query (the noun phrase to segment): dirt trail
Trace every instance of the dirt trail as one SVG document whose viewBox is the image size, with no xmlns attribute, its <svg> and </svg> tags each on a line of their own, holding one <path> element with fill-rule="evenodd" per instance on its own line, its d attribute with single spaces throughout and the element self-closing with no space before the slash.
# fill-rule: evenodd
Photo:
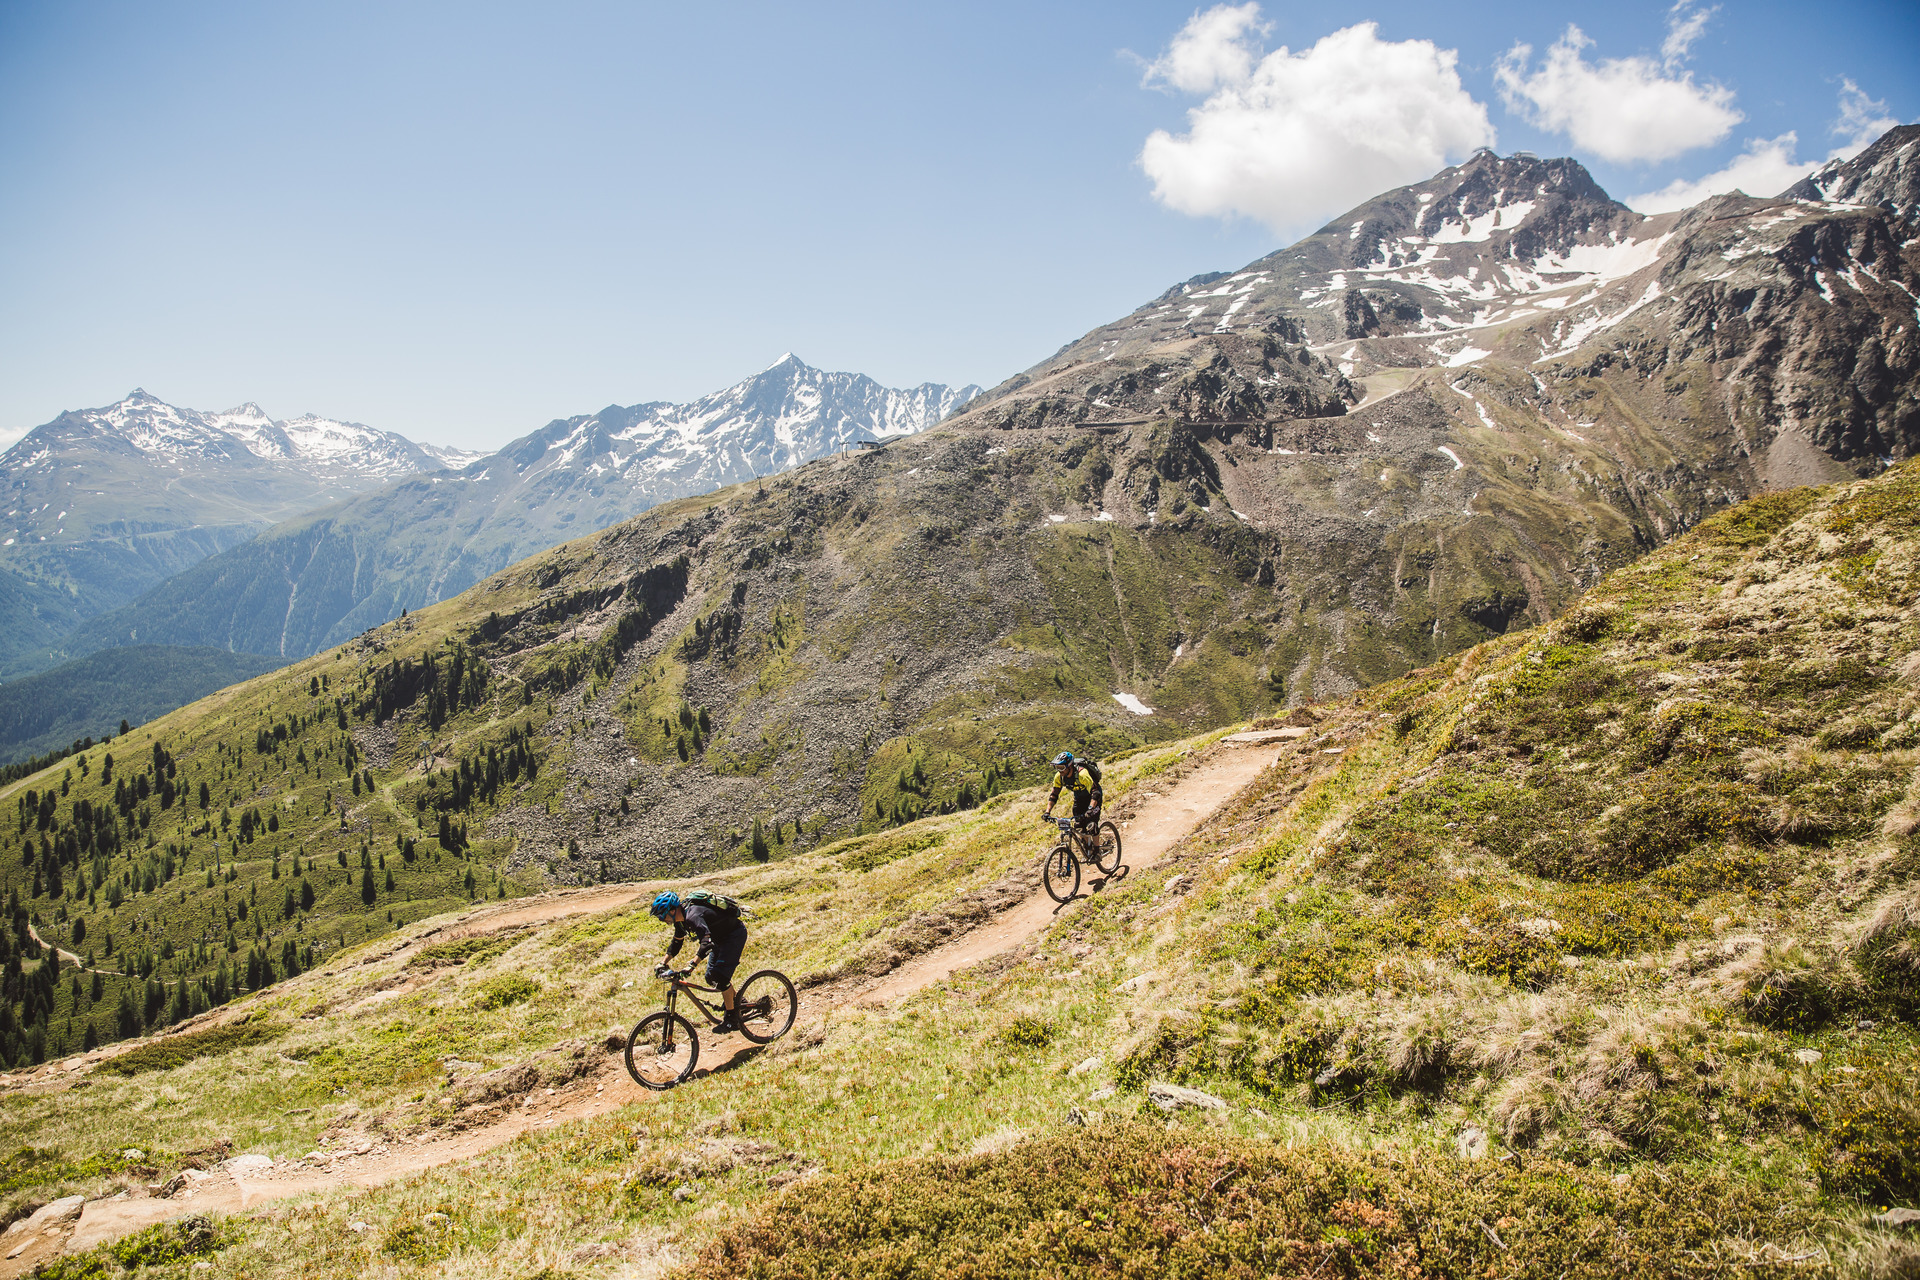
<svg viewBox="0 0 1920 1280">
<path fill-rule="evenodd" d="M 1150 779 L 1136 795 L 1133 818 L 1122 828 L 1123 874 L 1153 867 L 1184 836 L 1246 786 L 1277 758 L 1276 750 L 1263 746 L 1222 746 L 1189 775 L 1163 790 L 1154 790 Z M 905 963 L 856 997 L 862 1004 L 885 1004 L 906 997 L 949 975 L 1012 948 L 1071 911 L 1072 904 L 1057 904 L 1043 891 L 948 944 Z M 1049 845 L 1036 823 L 1035 858 Z M 1081 894 L 1089 893 L 1090 883 L 1083 878 Z"/>
<path fill-rule="evenodd" d="M 89 972 L 98 972 L 112 976 L 128 976 L 118 971 L 87 969 L 83 957 L 48 942 L 39 935 L 34 925 L 30 921 L 27 926 L 28 932 L 34 943 L 43 948 L 51 948 L 65 961 L 76 967 L 81 968 Z"/>
<path fill-rule="evenodd" d="M 87 1202 L 77 1222 L 43 1232 L 24 1242 L 19 1231 L 1 1236 L 0 1280 L 11 1280 L 63 1252 L 79 1252 L 152 1224 L 189 1214 L 241 1212 L 269 1200 L 377 1185 L 419 1171 L 482 1154 L 531 1131 L 600 1115 L 650 1096 L 627 1077 L 617 1058 L 608 1055 L 598 1072 L 551 1094 L 536 1091 L 530 1102 L 487 1127 L 440 1137 L 390 1138 L 360 1154 L 339 1154 L 321 1164 L 282 1161 L 261 1169 L 221 1167 L 175 1198 L 105 1199 Z M 1124 868 L 1133 872 L 1156 865 L 1174 845 L 1276 760 L 1273 746 L 1221 744 L 1187 776 L 1156 787 L 1151 779 L 1128 797 L 1135 815 L 1123 827 Z M 818 1018 L 845 1004 L 870 1005 L 897 1001 L 957 971 L 1018 945 L 1073 909 L 1039 893 L 945 946 L 909 961 L 870 987 L 855 990 L 820 988 L 802 994 L 797 1022 Z M 638 887 L 612 886 L 542 896 L 478 912 L 447 927 L 445 934 L 523 926 L 626 905 L 642 895 Z M 737 1035 L 718 1039 L 702 1034 L 702 1074 L 732 1069 L 763 1051 Z M 1035 857 L 1045 843 L 1036 824 Z"/>
</svg>

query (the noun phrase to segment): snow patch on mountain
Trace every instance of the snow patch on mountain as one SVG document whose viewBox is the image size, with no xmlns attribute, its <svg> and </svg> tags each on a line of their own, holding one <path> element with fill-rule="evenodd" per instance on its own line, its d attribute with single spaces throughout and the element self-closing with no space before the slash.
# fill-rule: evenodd
<svg viewBox="0 0 1920 1280">
<path fill-rule="evenodd" d="M 219 413 L 172 406 L 138 387 L 124 399 L 104 408 L 72 411 L 35 430 L 0 457 L 0 472 L 27 465 L 54 439 L 70 445 L 126 446 L 156 462 L 276 462 L 328 477 L 395 479 L 446 465 L 440 458 L 398 434 L 310 414 L 278 422 L 252 401 Z"/>
<path fill-rule="evenodd" d="M 979 393 L 977 385 L 956 388 L 930 383 L 907 389 L 886 388 L 863 374 L 823 372 L 788 354 L 763 371 L 735 385 L 686 404 L 646 403 L 627 407 L 611 406 L 594 415 L 560 421 L 502 450 L 500 456 L 513 458 L 523 478 L 572 470 L 622 483 L 645 501 L 634 508 L 783 471 L 828 454 L 917 433 L 942 420 Z"/>
</svg>

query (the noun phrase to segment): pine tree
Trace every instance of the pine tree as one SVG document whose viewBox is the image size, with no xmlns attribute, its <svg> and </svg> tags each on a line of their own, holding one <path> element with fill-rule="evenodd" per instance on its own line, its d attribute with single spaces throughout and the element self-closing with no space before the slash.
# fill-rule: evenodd
<svg viewBox="0 0 1920 1280">
<path fill-rule="evenodd" d="M 376 902 L 376 889 L 371 867 L 367 867 L 362 870 L 361 889 L 361 896 L 364 904 L 371 906 Z"/>
<path fill-rule="evenodd" d="M 760 819 L 756 818 L 753 825 L 750 843 L 750 852 L 757 861 L 766 861 L 770 855 L 770 851 L 764 830 Z"/>
</svg>

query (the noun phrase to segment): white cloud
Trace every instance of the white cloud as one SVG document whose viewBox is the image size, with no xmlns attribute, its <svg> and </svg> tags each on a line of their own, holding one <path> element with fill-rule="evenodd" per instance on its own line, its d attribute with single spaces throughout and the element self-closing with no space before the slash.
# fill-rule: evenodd
<svg viewBox="0 0 1920 1280">
<path fill-rule="evenodd" d="M 1143 82 L 1150 85 L 1162 83 L 1191 94 L 1205 94 L 1224 84 L 1242 83 L 1250 77 L 1256 51 L 1247 37 L 1266 30 L 1259 20 L 1259 4 L 1251 2 L 1236 7 L 1219 5 L 1203 14 L 1196 14 L 1173 40 L 1166 53 L 1149 65 Z"/>
<path fill-rule="evenodd" d="M 1537 72 L 1529 69 L 1533 48 L 1518 43 L 1496 63 L 1495 72 L 1503 102 L 1541 128 L 1567 134 L 1577 146 L 1615 163 L 1663 160 L 1723 139 L 1744 116 L 1733 107 L 1734 92 L 1719 85 L 1695 85 L 1690 72 L 1676 72 L 1673 64 L 1697 35 L 1710 13 L 1670 14 L 1670 32 L 1664 47 L 1671 55 L 1665 64 L 1641 56 L 1588 62 L 1581 51 L 1592 43 L 1575 25 L 1549 49 Z"/>
<path fill-rule="evenodd" d="M 1713 196 L 1738 190 L 1754 196 L 1774 196 L 1810 173 L 1819 163 L 1794 159 L 1798 136 L 1792 130 L 1773 139 L 1750 139 L 1742 153 L 1725 168 L 1696 180 L 1677 180 L 1657 191 L 1629 197 L 1625 203 L 1643 213 L 1656 213 L 1685 208 Z"/>
<path fill-rule="evenodd" d="M 1676 180 L 1660 190 L 1627 198 L 1626 204 L 1642 212 L 1658 213 L 1687 207 L 1715 195 L 1738 191 L 1763 198 L 1780 193 L 1827 162 L 1850 158 L 1901 122 L 1887 114 L 1886 102 L 1872 99 L 1851 79 L 1843 79 L 1836 119 L 1830 131 L 1843 140 L 1824 160 L 1796 159 L 1797 135 L 1793 130 L 1772 139 L 1749 139 L 1743 151 L 1725 168 L 1695 180 Z"/>
<path fill-rule="evenodd" d="M 1871 99 L 1852 79 L 1843 79 L 1839 102 L 1839 115 L 1830 131 L 1846 141 L 1832 153 L 1835 158 L 1849 158 L 1901 123 L 1898 119 L 1887 114 L 1887 102 Z"/>
<path fill-rule="evenodd" d="M 1251 216 L 1282 232 L 1325 218 L 1384 190 L 1428 177 L 1446 163 L 1496 139 L 1484 107 L 1462 88 L 1455 66 L 1458 55 L 1424 40 L 1381 42 L 1373 22 L 1336 31 L 1296 55 L 1284 47 L 1263 54 L 1257 42 L 1259 8 L 1219 6 L 1194 16 L 1147 73 L 1147 81 L 1209 96 L 1188 112 L 1189 130 L 1183 136 L 1155 130 L 1139 155 L 1158 201 L 1188 215 Z"/>
<path fill-rule="evenodd" d="M 1668 33 L 1662 44 L 1662 57 L 1666 66 L 1672 68 L 1685 59 L 1692 44 L 1702 35 L 1709 20 L 1718 10 L 1718 5 L 1704 9 L 1693 8 L 1688 0 L 1679 0 L 1668 13 Z"/>
</svg>

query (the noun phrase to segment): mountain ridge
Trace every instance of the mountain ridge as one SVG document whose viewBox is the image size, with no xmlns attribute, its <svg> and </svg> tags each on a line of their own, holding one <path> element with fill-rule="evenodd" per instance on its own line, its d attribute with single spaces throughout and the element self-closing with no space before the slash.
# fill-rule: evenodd
<svg viewBox="0 0 1920 1280">
<path fill-rule="evenodd" d="M 387 483 L 397 476 L 441 469 L 448 461 L 464 464 L 477 454 L 419 446 L 401 435 L 310 414 L 276 421 L 252 402 L 219 413 L 179 408 L 137 388 L 121 400 L 99 409 L 65 411 L 0 453 L 0 621 L 9 624 L 0 647 L 0 675 L 22 675 L 21 658 L 56 641 L 88 618 L 125 604 L 185 568 L 253 536 L 279 520 Z"/>
<path fill-rule="evenodd" d="M 415 608 L 446 598 L 527 555 L 625 518 L 656 503 L 785 470 L 827 453 L 898 437 L 940 421 L 979 390 L 930 383 L 907 389 L 887 389 L 865 375 L 815 370 L 790 354 L 740 383 L 684 404 L 654 401 L 555 420 L 456 471 L 419 477 L 284 522 L 269 533 L 196 564 L 137 603 L 86 623 L 51 652 L 65 659 L 121 643 L 203 645 L 290 657 L 303 655 Z"/>
</svg>

